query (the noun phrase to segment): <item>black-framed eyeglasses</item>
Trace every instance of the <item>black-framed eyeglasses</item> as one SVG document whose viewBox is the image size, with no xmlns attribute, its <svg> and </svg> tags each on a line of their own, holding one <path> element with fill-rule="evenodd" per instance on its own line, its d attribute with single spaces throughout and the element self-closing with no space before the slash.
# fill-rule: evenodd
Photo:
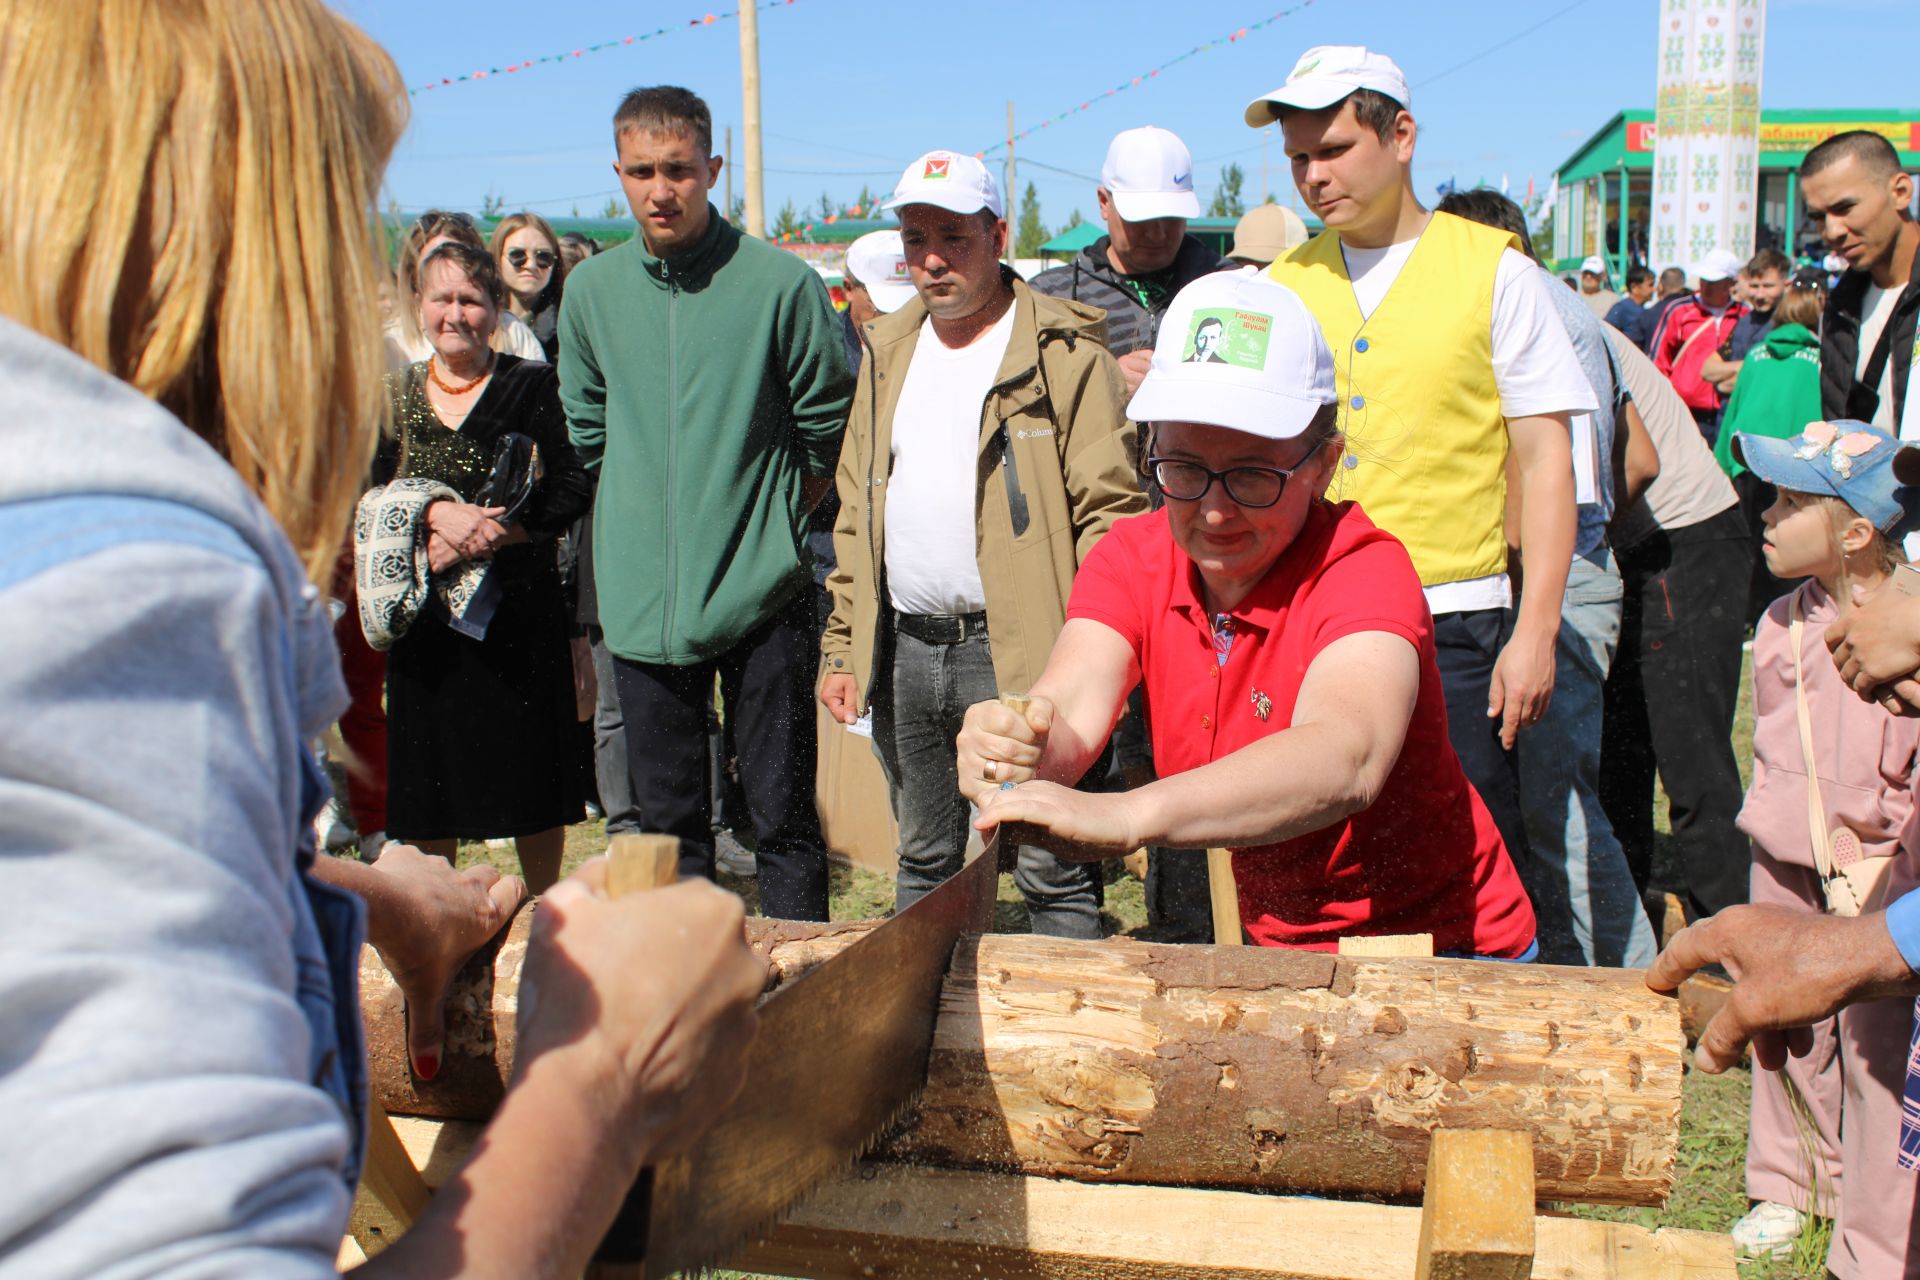
<svg viewBox="0 0 1920 1280">
<path fill-rule="evenodd" d="M 510 265 L 516 268 L 524 268 L 530 256 L 538 269 L 547 269 L 553 267 L 557 257 L 551 250 L 537 249 L 530 252 L 524 248 L 516 247 L 506 251 L 505 256 Z"/>
<path fill-rule="evenodd" d="M 1204 497 L 1215 481 L 1219 481 L 1230 498 L 1240 506 L 1257 509 L 1274 506 L 1284 494 L 1287 482 L 1317 451 L 1321 444 L 1316 443 L 1292 469 L 1245 466 L 1216 471 L 1187 460 L 1152 456 L 1146 460 L 1148 470 L 1166 498 L 1179 501 L 1197 501 Z"/>
</svg>

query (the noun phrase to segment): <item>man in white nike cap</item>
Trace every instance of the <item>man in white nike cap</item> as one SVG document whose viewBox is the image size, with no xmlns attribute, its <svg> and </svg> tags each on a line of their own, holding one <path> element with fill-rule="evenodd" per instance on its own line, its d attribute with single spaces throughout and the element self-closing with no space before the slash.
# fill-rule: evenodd
<svg viewBox="0 0 1920 1280">
<path fill-rule="evenodd" d="M 1552 693 L 1561 605 L 1576 532 L 1570 416 L 1595 409 L 1594 395 L 1547 289 L 1560 287 L 1534 268 L 1510 233 L 1423 208 L 1413 192 L 1411 170 L 1417 134 L 1406 77 L 1389 57 L 1358 46 L 1321 46 L 1303 53 L 1283 84 L 1249 103 L 1244 118 L 1254 128 L 1279 122 L 1299 192 L 1327 229 L 1271 265 L 1270 277 L 1298 291 L 1332 347 L 1349 448 L 1333 496 L 1357 499 L 1373 523 L 1400 538 L 1419 573 L 1433 617 L 1453 745 L 1518 862 L 1527 857 L 1513 748 L 1518 729 L 1539 720 Z M 1515 532 L 1528 570 L 1516 612 L 1507 571 L 1507 483 L 1509 455 L 1522 500 Z"/>
<path fill-rule="evenodd" d="M 1101 316 L 1094 308 L 1034 294 L 1000 261 L 1008 236 L 1000 192 L 989 171 L 973 155 L 935 150 L 909 164 L 886 207 L 898 213 L 905 269 L 917 296 L 860 327 L 866 348 L 840 458 L 831 615 L 825 630 L 820 701 L 844 725 L 867 715 L 901 830 L 895 909 L 903 909 L 961 868 L 969 835 L 954 768 L 953 740 L 966 706 L 1002 691 L 1023 691 L 1035 680 L 1064 615 L 1067 591 L 1081 560 L 1118 517 L 1146 509 L 1130 460 L 1134 428 L 1124 419 L 1121 377 L 1098 338 Z M 1038 934 L 1093 939 L 1101 936 L 1101 882 L 1094 868 L 1063 863 L 1048 850 L 1021 848 L 1015 873 Z"/>
<path fill-rule="evenodd" d="M 1030 283 L 1035 292 L 1090 303 L 1107 311 L 1107 345 L 1119 360 L 1130 392 L 1138 388 L 1147 368 L 1159 318 L 1177 291 L 1198 277 L 1232 266 L 1186 231 L 1187 220 L 1201 214 L 1188 147 L 1176 134 L 1162 128 L 1147 126 L 1119 132 L 1109 145 L 1095 199 L 1108 232 L 1066 264 L 1037 274 Z"/>
<path fill-rule="evenodd" d="M 1107 313 L 1106 343 L 1119 362 L 1129 394 L 1138 389 L 1147 371 L 1160 320 L 1176 293 L 1194 280 L 1235 266 L 1186 231 L 1187 220 L 1201 213 L 1189 150 L 1177 135 L 1160 127 L 1148 126 L 1123 131 L 1111 139 L 1095 198 L 1108 232 L 1065 264 L 1037 274 L 1030 283 L 1035 292 L 1096 305 Z M 1149 923 L 1157 940 L 1184 942 L 1213 941 L 1204 853 L 1154 849 L 1149 854 L 1146 893 Z M 1118 767 L 1128 785 L 1142 785 L 1153 777 L 1151 757 L 1140 724 L 1145 713 L 1137 706 L 1114 739 Z"/>
<path fill-rule="evenodd" d="M 1534 955 L 1535 916 L 1493 821 L 1465 778 L 1448 738 L 1432 622 L 1407 551 L 1355 506 L 1323 497 L 1343 455 L 1333 354 L 1295 293 L 1262 277 L 1230 272 L 1189 284 L 1168 308 L 1145 380 L 1127 411 L 1152 427 L 1148 462 L 1167 500 L 1161 511 L 1119 522 L 1082 564 L 1061 631 L 1024 715 L 987 699 L 969 708 L 957 743 L 960 786 L 981 808 L 977 828 L 1018 821 L 1073 858 L 1117 858 L 1140 846 L 1230 849 L 1243 931 L 1257 944 L 1333 950 L 1343 936 L 1430 932 L 1438 952 L 1522 960 Z M 1136 682 L 1148 689 L 1158 781 L 1122 794 L 1091 794 L 1069 788 L 1089 765 Z"/>
</svg>

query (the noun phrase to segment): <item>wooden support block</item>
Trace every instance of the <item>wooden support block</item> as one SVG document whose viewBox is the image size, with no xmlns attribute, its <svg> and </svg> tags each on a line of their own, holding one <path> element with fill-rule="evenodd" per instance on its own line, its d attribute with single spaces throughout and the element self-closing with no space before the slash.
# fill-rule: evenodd
<svg viewBox="0 0 1920 1280">
<path fill-rule="evenodd" d="M 351 1236 L 366 1257 L 373 1257 L 400 1237 L 426 1208 L 431 1193 L 377 1099 L 371 1103 L 367 1156 L 350 1221 Z"/>
<path fill-rule="evenodd" d="M 654 834 L 623 834 L 614 836 L 609 845 L 609 895 L 615 897 L 669 886 L 677 882 L 681 842 L 676 837 Z"/>
<path fill-rule="evenodd" d="M 1406 1280 L 1421 1232 L 1421 1210 L 1411 1207 L 1176 1187 L 1087 1184 L 1006 1174 L 937 1170 L 870 1160 L 823 1185 L 763 1240 L 732 1261 L 745 1272 L 821 1280 L 1105 1280 Z M 1737 1280 L 1732 1244 L 1724 1233 L 1662 1230 L 1585 1219 L 1542 1217 L 1536 1220 L 1535 1280 Z M 478 1123 L 396 1117 L 394 1126 L 433 1187 L 452 1175 L 482 1131 Z"/>
<path fill-rule="evenodd" d="M 1231 851 L 1223 848 L 1211 848 L 1206 851 L 1214 939 L 1215 945 L 1238 946 L 1244 942 L 1236 885 L 1233 876 Z"/>
<path fill-rule="evenodd" d="M 1344 956 L 1375 957 L 1430 957 L 1434 956 L 1433 935 L 1429 933 L 1406 935 L 1351 936 L 1340 939 L 1337 953 Z"/>
<path fill-rule="evenodd" d="M 1420 1225 L 1416 1280 L 1525 1280 L 1533 1274 L 1535 1247 L 1534 1213 L 1535 1181 L 1531 1136 L 1524 1132 L 1489 1130 L 1439 1130 L 1432 1137 Z"/>
</svg>

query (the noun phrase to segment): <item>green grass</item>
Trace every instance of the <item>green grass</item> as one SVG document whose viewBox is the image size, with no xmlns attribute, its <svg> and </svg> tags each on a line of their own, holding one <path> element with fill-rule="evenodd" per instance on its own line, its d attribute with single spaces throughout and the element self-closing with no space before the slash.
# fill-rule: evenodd
<svg viewBox="0 0 1920 1280">
<path fill-rule="evenodd" d="M 1577 1216 L 1633 1223 L 1651 1229 L 1665 1227 L 1724 1232 L 1745 1212 L 1744 1169 L 1751 1075 L 1737 1068 L 1715 1078 L 1689 1069 L 1685 1078 L 1675 1194 L 1663 1210 L 1565 1204 L 1557 1208 Z M 867 919 L 883 915 L 892 907 L 892 884 L 886 877 L 838 866 L 832 868 L 830 910 L 833 920 Z M 1792 1259 L 1742 1265 L 1742 1280 L 1821 1280 L 1831 1226 L 1821 1221 L 1803 1238 Z M 1111 932 L 1132 934 L 1145 926 L 1144 889 L 1138 880 L 1109 863 L 1104 917 Z M 1677 854 L 1669 838 L 1665 795 L 1656 800 L 1655 887 L 1672 890 L 1680 884 Z M 994 929 L 1000 932 L 1026 932 L 1028 912 L 1009 875 L 1001 876 Z M 592 822 L 568 829 L 564 866 L 568 870 L 605 849 L 604 825 Z M 1752 726 L 1750 680 L 1744 670 L 1734 736 L 1744 782 L 1750 778 Z M 489 861 L 505 872 L 516 870 L 512 849 L 473 843 L 461 845 L 459 862 Z M 751 911 L 758 908 L 755 882 L 722 875 L 720 883 L 742 895 Z M 763 1280 L 742 1272 L 718 1272 L 719 1280 Z"/>
</svg>

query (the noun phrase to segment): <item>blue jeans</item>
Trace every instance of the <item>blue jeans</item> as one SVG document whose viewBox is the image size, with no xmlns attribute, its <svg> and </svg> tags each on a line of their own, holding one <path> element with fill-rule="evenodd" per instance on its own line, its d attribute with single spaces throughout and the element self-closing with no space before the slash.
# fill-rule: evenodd
<svg viewBox="0 0 1920 1280">
<path fill-rule="evenodd" d="M 1641 968 L 1652 963 L 1658 948 L 1625 856 L 1599 801 L 1599 783 L 1605 682 L 1619 641 L 1623 590 L 1612 552 L 1604 547 L 1571 563 L 1556 648 L 1555 687 L 1543 720 L 1523 731 L 1518 742 L 1520 790 L 1530 855 L 1517 864 L 1535 907 L 1543 962 Z"/>
<path fill-rule="evenodd" d="M 969 705 L 994 699 L 998 693 L 988 636 L 936 645 L 894 633 L 890 681 L 873 696 L 873 742 L 888 782 L 901 833 L 895 910 L 904 910 L 961 868 L 971 827 L 971 809 L 958 787 L 955 741 Z M 1042 848 L 1021 846 L 1014 878 L 1029 907 L 1033 932 L 1056 937 L 1100 939 L 1102 886 L 1098 864 L 1067 863 Z"/>
</svg>

